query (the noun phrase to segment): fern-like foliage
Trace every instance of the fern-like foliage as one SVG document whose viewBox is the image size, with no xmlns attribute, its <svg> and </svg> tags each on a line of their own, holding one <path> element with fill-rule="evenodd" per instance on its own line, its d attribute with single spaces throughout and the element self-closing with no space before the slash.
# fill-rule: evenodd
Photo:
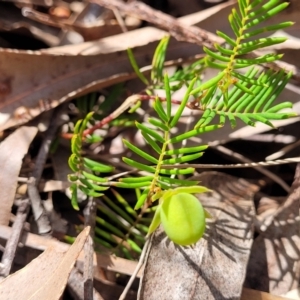
<svg viewBox="0 0 300 300">
<path fill-rule="evenodd" d="M 145 237 L 148 231 L 151 219 L 138 214 L 120 193 L 113 189 L 111 189 L 113 197 L 104 195 L 99 202 L 98 200 L 95 233 L 95 242 L 105 248 L 114 253 L 125 257 L 129 259 L 135 259 L 140 253 L 145 241 Z M 135 189 L 137 196 L 141 195 L 139 189 Z"/>
<path fill-rule="evenodd" d="M 82 144 L 84 140 L 83 132 L 92 116 L 93 112 L 88 114 L 84 120 L 79 120 L 76 124 L 73 135 L 71 143 L 71 149 L 72 153 L 69 159 L 69 165 L 74 173 L 69 175 L 69 179 L 72 183 L 70 188 L 72 192 L 72 199 L 71 199 L 74 209 L 79 210 L 78 203 L 78 189 L 82 191 L 85 194 L 92 197 L 99 197 L 103 195 L 103 193 L 100 193 L 110 188 L 107 186 L 102 186 L 98 184 L 100 183 L 104 184 L 108 180 L 95 174 L 111 172 L 114 168 L 110 166 L 107 166 L 95 161 L 85 157 L 82 154 Z"/>
<path fill-rule="evenodd" d="M 83 142 L 86 139 L 90 140 L 90 137 L 84 137 L 84 132 L 94 113 L 88 113 L 84 119 L 77 121 L 71 143 L 71 147 L 72 153 L 69 159 L 69 165 L 74 173 L 69 175 L 69 179 L 72 183 L 70 188 L 72 193 L 71 203 L 74 209 L 79 210 L 78 202 L 77 198 L 78 190 L 91 197 L 101 197 L 97 204 L 97 211 L 95 233 L 94 239 L 98 250 L 103 252 L 103 248 L 121 256 L 131 259 L 136 258 L 141 252 L 151 220 L 143 216 L 145 212 L 138 214 L 120 193 L 112 189 L 113 196 L 113 200 L 108 196 L 101 193 L 106 190 L 112 185 L 117 185 L 113 182 L 109 182 L 107 178 L 100 176 L 100 174 L 110 173 L 115 168 L 100 163 L 86 157 L 82 154 Z M 140 193 L 139 188 L 135 191 L 139 199 Z M 66 240 L 71 241 L 70 237 Z"/>
<path fill-rule="evenodd" d="M 142 208 L 142 212 L 151 205 L 153 201 L 160 200 L 158 211 L 162 206 L 162 202 L 176 195 L 176 200 L 182 197 L 178 194 L 207 192 L 207 188 L 199 186 L 197 181 L 187 180 L 184 176 L 194 173 L 193 167 L 176 168 L 176 165 L 190 162 L 201 157 L 208 145 L 200 145 L 193 147 L 182 147 L 180 143 L 195 136 L 221 128 L 227 121 L 235 128 L 238 119 L 253 127 L 257 121 L 272 126 L 271 120 L 292 118 L 295 113 L 282 111 L 293 107 L 289 101 L 274 105 L 275 100 L 285 87 L 291 75 L 281 71 L 274 71 L 270 69 L 264 72 L 258 65 L 272 62 L 281 58 L 280 54 L 268 54 L 252 57 L 253 51 L 283 42 L 286 38 L 270 37 L 260 37 L 261 33 L 270 32 L 292 26 L 292 21 L 269 26 L 263 26 L 262 22 L 282 11 L 288 4 L 277 0 L 238 0 L 239 10 L 233 9 L 229 21 L 235 38 L 230 37 L 220 31 L 216 33 L 227 42 L 223 45 L 215 45 L 215 51 L 205 48 L 206 57 L 202 58 L 191 65 L 176 71 L 171 77 L 164 73 L 164 64 L 169 37 L 164 38 L 159 44 L 153 56 L 151 78 L 149 79 L 141 72 L 134 58 L 132 51 L 128 50 L 129 58 L 137 76 L 146 84 L 146 98 L 151 99 L 155 98 L 153 108 L 157 116 L 148 118 L 144 123 L 135 122 L 136 127 L 141 133 L 146 143 L 152 148 L 154 155 L 148 153 L 126 140 L 124 142 L 128 149 L 138 155 L 139 159 L 123 158 L 124 162 L 136 170 L 137 177 L 123 177 L 116 181 L 110 181 L 106 178 L 101 177 L 99 173 L 111 172 L 112 168 L 86 158 L 81 154 L 83 132 L 93 114 L 88 114 L 84 120 L 77 123 L 72 141 L 72 154 L 69 162 L 70 166 L 75 173 L 69 176 L 72 182 L 73 202 L 77 209 L 76 198 L 78 188 L 89 196 L 100 197 L 108 187 L 114 186 L 122 188 L 141 189 L 141 193 L 134 209 Z M 187 106 L 202 111 L 202 116 L 191 130 L 175 135 L 171 133 L 176 128 L 184 110 Z M 185 93 L 174 114 L 173 93 L 183 86 L 187 87 Z M 201 77 L 201 72 L 208 67 L 218 69 L 219 73 L 213 78 L 203 83 Z M 165 98 L 154 97 L 156 88 L 163 88 L 165 92 Z M 154 230 L 161 220 L 158 212 L 150 228 L 150 232 Z M 137 223 L 128 223 L 132 226 L 128 229 L 131 235 Z M 128 240 L 128 235 L 118 234 L 119 238 Z M 174 169 L 164 168 L 164 165 L 174 165 Z M 138 174 L 142 171 L 143 175 Z"/>
<path fill-rule="evenodd" d="M 284 42 L 287 38 L 275 37 L 259 38 L 260 34 L 292 26 L 293 22 L 284 22 L 279 24 L 267 26 L 261 26 L 262 22 L 272 17 L 287 7 L 288 3 L 282 3 L 278 0 L 272 0 L 268 1 L 260 0 L 239 0 L 239 10 L 233 9 L 229 17 L 229 22 L 235 36 L 233 39 L 220 31 L 216 33 L 226 41 L 226 46 L 215 45 L 216 52 L 204 47 L 207 57 L 204 59 L 207 66 L 221 70 L 217 76 L 202 84 L 193 90 L 191 94 L 196 95 L 200 98 L 199 103 L 199 109 L 203 110 L 204 114 L 201 120 L 197 123 L 196 128 L 200 126 L 208 124 L 216 115 L 220 115 L 220 123 L 224 124 L 227 117 L 234 128 L 237 117 L 250 126 L 254 126 L 255 122 L 259 121 L 272 127 L 270 120 L 283 119 L 294 116 L 294 113 L 279 113 L 280 110 L 293 107 L 290 102 L 281 103 L 280 105 L 272 106 L 274 101 L 278 96 L 285 86 L 290 78 L 291 74 L 286 74 L 282 71 L 278 72 L 269 71 L 265 73 L 260 71 L 256 66 L 260 64 L 272 62 L 281 58 L 281 54 L 270 53 L 254 58 L 248 58 L 254 50 Z M 252 67 L 245 75 L 239 72 L 240 69 Z M 233 85 L 233 89 L 229 88 Z"/>
<path fill-rule="evenodd" d="M 190 191 L 189 187 L 194 186 L 199 182 L 175 178 L 179 175 L 185 175 L 194 173 L 194 168 L 190 168 L 176 169 L 176 164 L 185 163 L 196 159 L 202 156 L 204 151 L 208 145 L 201 145 L 194 147 L 187 147 L 175 146 L 180 142 L 197 135 L 215 130 L 221 126 L 217 124 L 205 126 L 175 136 L 171 136 L 171 131 L 177 124 L 188 101 L 190 93 L 194 86 L 196 78 L 191 82 L 177 111 L 173 117 L 171 114 L 172 102 L 168 75 L 164 76 L 166 95 L 166 107 L 164 107 L 159 99 L 155 100 L 154 107 L 157 117 L 150 117 L 147 124 L 143 124 L 136 122 L 136 126 L 140 131 L 147 144 L 152 148 L 156 156 L 153 156 L 132 144 L 128 141 L 124 140 L 124 144 L 132 151 L 148 163 L 144 163 L 125 157 L 124 156 L 123 161 L 132 167 L 150 173 L 146 176 L 140 177 L 121 178 L 119 183 L 115 183 L 116 186 L 130 188 L 145 188 L 135 208 L 140 208 L 146 200 L 158 200 L 162 195 L 162 191 L 181 186 L 187 186 L 186 191 Z M 164 169 L 163 164 L 174 164 L 174 169 Z"/>
</svg>

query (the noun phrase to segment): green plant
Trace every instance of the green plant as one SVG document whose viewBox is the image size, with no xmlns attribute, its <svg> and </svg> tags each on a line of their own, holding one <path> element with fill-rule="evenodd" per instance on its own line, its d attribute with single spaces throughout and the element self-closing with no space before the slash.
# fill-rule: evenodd
<svg viewBox="0 0 300 300">
<path fill-rule="evenodd" d="M 273 62 L 283 56 L 273 53 L 249 58 L 253 51 L 285 41 L 285 38 L 272 37 L 260 38 L 261 33 L 269 32 L 291 26 L 291 21 L 264 27 L 260 23 L 277 14 L 289 4 L 276 0 L 238 0 L 239 10 L 233 9 L 228 19 L 235 37 L 230 37 L 220 31 L 216 33 L 227 42 L 223 45 L 215 45 L 215 50 L 204 48 L 206 56 L 202 59 L 185 68 L 178 70 L 171 76 L 164 74 L 164 62 L 169 38 L 164 38 L 159 44 L 155 52 L 152 64 L 151 81 L 149 81 L 139 69 L 131 50 L 128 52 L 131 63 L 138 76 L 146 85 L 145 94 L 138 95 L 133 99 L 142 100 L 154 100 L 153 106 L 156 116 L 150 118 L 144 123 L 136 122 L 136 126 L 155 155 L 151 155 L 126 140 L 124 142 L 128 149 L 140 157 L 139 161 L 124 157 L 123 161 L 136 170 L 137 176 L 122 177 L 115 181 L 102 177 L 99 173 L 110 172 L 112 168 L 86 158 L 81 155 L 82 141 L 85 136 L 85 128 L 92 115 L 90 114 L 76 125 L 72 142 L 72 154 L 69 165 L 76 174 L 71 175 L 74 207 L 76 207 L 76 189 L 80 189 L 88 195 L 98 197 L 103 191 L 112 186 L 133 189 L 138 188 L 142 190 L 135 207 L 143 213 L 154 201 L 160 200 L 148 233 L 153 232 L 161 221 L 169 238 L 179 244 L 188 245 L 200 239 L 204 232 L 206 215 L 201 205 L 192 194 L 207 192 L 206 188 L 198 185 L 198 182 L 190 180 L 184 176 L 194 173 L 194 169 L 187 164 L 201 157 L 208 145 L 200 145 L 193 147 L 182 147 L 180 143 L 195 136 L 221 128 L 228 120 L 232 127 L 236 126 L 237 119 L 253 127 L 257 121 L 272 126 L 271 121 L 293 117 L 294 113 L 281 110 L 293 107 L 289 101 L 274 105 L 275 100 L 284 88 L 292 74 L 270 69 L 265 72 L 257 65 Z M 185 107 L 202 111 L 202 115 L 192 130 L 175 135 L 171 133 L 177 126 Z M 216 76 L 204 83 L 201 79 L 201 72 L 208 67 L 220 70 Z M 183 86 L 187 87 L 184 97 L 180 102 L 172 99 L 172 93 Z M 165 98 L 156 97 L 154 90 L 157 88 L 164 88 Z M 176 220 L 180 222 L 187 230 L 178 230 Z M 192 227 L 184 222 L 188 217 Z M 185 214 L 187 210 L 194 212 L 190 215 Z M 138 175 L 142 170 L 147 175 Z M 178 109 L 173 113 L 175 105 Z M 202 220 L 199 224 L 194 220 Z"/>
</svg>

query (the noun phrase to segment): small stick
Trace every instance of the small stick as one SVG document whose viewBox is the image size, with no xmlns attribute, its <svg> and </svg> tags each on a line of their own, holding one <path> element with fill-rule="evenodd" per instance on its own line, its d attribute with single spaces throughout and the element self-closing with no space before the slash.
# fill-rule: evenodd
<svg viewBox="0 0 300 300">
<path fill-rule="evenodd" d="M 91 134 L 96 130 L 101 128 L 105 125 L 109 123 L 118 117 L 127 110 L 133 106 L 139 101 L 144 101 L 158 99 L 163 102 L 166 101 L 166 98 L 149 95 L 140 95 L 136 94 L 136 95 L 129 96 L 116 110 L 109 115 L 98 122 L 93 126 L 85 130 L 84 131 L 83 135 L 84 137 Z M 197 110 L 202 113 L 203 112 L 202 110 L 198 108 L 197 104 L 193 101 L 194 102 L 187 103 L 186 107 Z M 65 133 L 61 136 L 67 139 L 71 139 L 73 135 L 74 134 L 71 134 Z M 171 101 L 173 104 L 180 105 L 182 101 L 173 99 Z"/>
<path fill-rule="evenodd" d="M 283 156 L 289 152 L 293 150 L 298 147 L 300 147 L 300 140 L 292 144 L 286 146 L 279 151 L 274 153 L 266 158 L 267 161 L 271 161 L 275 159 L 277 159 Z"/>
<path fill-rule="evenodd" d="M 123 33 L 128 32 L 128 30 L 124 21 L 118 9 L 114 9 L 112 10 L 115 16 L 116 20 L 117 20 L 119 25 L 123 32 Z"/>
<path fill-rule="evenodd" d="M 113 10 L 116 9 L 124 13 L 146 21 L 156 25 L 161 28 L 167 31 L 174 37 L 178 40 L 193 43 L 213 49 L 214 43 L 221 43 L 223 40 L 219 37 L 195 26 L 187 26 L 182 23 L 175 18 L 160 11 L 154 9 L 143 3 L 138 1 L 134 1 L 130 3 L 125 3 L 121 1 L 115 0 L 90 0 L 91 3 L 96 3 L 99 5 Z"/>
<path fill-rule="evenodd" d="M 296 163 L 300 163 L 300 157 L 293 157 L 295 158 L 277 159 L 279 160 L 270 161 L 252 162 L 237 164 L 189 164 L 187 163 L 176 166 L 176 168 L 180 168 L 179 169 L 191 167 L 194 168 L 201 168 L 208 169 L 206 168 L 224 169 L 245 168 L 251 168 L 260 166 L 269 167 L 277 165 Z M 175 165 L 162 165 L 161 167 L 165 169 L 173 169 Z M 132 171 L 139 171 L 136 169 Z M 126 173 L 130 173 L 128 172 L 124 172 L 124 174 Z"/>
<path fill-rule="evenodd" d="M 82 275 L 77 268 L 73 268 L 70 274 L 68 281 L 68 289 L 70 293 L 75 300 L 80 300 L 84 299 L 83 288 L 84 283 L 83 282 L 84 280 Z M 92 300 L 104 300 L 97 290 L 93 289 L 92 288 L 93 298 L 89 298 Z"/>
<path fill-rule="evenodd" d="M 147 258 L 148 250 L 149 246 L 151 245 L 150 242 L 151 236 L 146 242 L 144 246 L 138 263 L 135 269 L 128 282 L 119 298 L 119 300 L 124 300 L 133 282 L 137 276 L 137 275 L 144 263 L 146 256 Z"/>
<path fill-rule="evenodd" d="M 56 132 L 59 126 L 61 125 L 60 118 L 62 112 L 65 108 L 64 104 L 53 111 L 53 120 L 50 125 L 46 133 L 46 135 L 40 148 L 32 175 L 29 179 L 28 184 L 28 193 L 31 203 L 32 209 L 34 216 L 35 220 L 37 224 L 39 234 L 43 234 L 48 235 L 52 230 L 50 222 L 48 217 L 42 204 L 38 189 L 38 184 L 40 180 L 42 173 L 50 148 L 51 143 L 55 137 Z"/>
<path fill-rule="evenodd" d="M 29 199 L 24 199 L 20 204 L 18 208 L 16 217 L 12 227 L 12 233 L 8 240 L 7 241 L 1 262 L 2 268 L 0 272 L 0 277 L 4 278 L 8 276 L 10 272 L 13 262 L 15 255 L 16 250 L 20 239 L 29 210 Z"/>
<path fill-rule="evenodd" d="M 290 187 L 279 177 L 273 173 L 266 169 L 261 166 L 253 166 L 253 168 L 271 179 L 282 187 L 285 191 L 290 192 Z M 253 163 L 253 162 L 244 156 L 225 147 L 220 145 L 219 145 L 212 147 L 220 152 L 235 158 L 236 159 L 242 161 L 246 163 Z"/>
<path fill-rule="evenodd" d="M 84 246 L 84 272 L 83 276 L 84 288 L 84 300 L 93 300 L 93 272 L 94 274 L 93 266 L 94 244 L 93 242 L 94 232 L 96 212 L 96 204 L 93 198 L 90 197 L 87 205 L 84 210 L 85 226 L 90 226 L 91 228 L 90 233 Z"/>
</svg>

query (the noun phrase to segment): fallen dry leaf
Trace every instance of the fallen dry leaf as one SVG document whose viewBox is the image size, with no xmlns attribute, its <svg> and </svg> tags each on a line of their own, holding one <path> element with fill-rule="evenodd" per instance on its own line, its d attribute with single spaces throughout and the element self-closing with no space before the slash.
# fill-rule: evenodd
<svg viewBox="0 0 300 300">
<path fill-rule="evenodd" d="M 192 247 L 182 247 L 174 245 L 161 230 L 155 232 L 147 261 L 145 265 L 144 273 L 140 287 L 140 294 L 138 299 L 162 299 L 239 299 L 241 293 L 252 242 L 252 227 L 254 211 L 254 207 L 252 199 L 257 186 L 251 185 L 247 181 L 217 172 L 206 172 L 192 179 L 200 181 L 205 186 L 214 191 L 210 193 L 196 195 L 212 216 L 212 221 L 208 221 L 208 227 L 205 236 Z"/>
<path fill-rule="evenodd" d="M 132 274 L 136 266 L 136 262 L 114 256 L 115 255 L 107 255 L 98 253 L 94 253 L 94 266 L 95 278 L 100 277 L 96 275 L 99 274 L 99 267 L 113 272 L 130 275 Z M 69 249 L 70 245 L 56 240 L 55 239 L 51 239 L 28 232 L 24 232 L 21 238 L 20 242 L 26 247 L 42 251 L 50 247 L 54 248 L 61 252 L 65 252 Z M 0 240 L 7 240 L 12 233 L 12 228 L 7 226 L 0 225 Z M 82 252 L 78 258 L 77 264 L 83 271 L 84 256 Z M 139 273 L 138 276 L 139 278 L 141 273 Z"/>
<path fill-rule="evenodd" d="M 86 227 L 79 235 L 67 252 L 62 252 L 53 247 L 48 248 L 38 257 L 21 270 L 11 275 L 0 283 L 0 298 L 4 300 L 13 300 L 17 299 L 28 300 L 55 300 L 60 298 L 64 290 L 70 273 L 78 256 L 81 251 L 90 231 L 90 227 Z"/>
<path fill-rule="evenodd" d="M 10 217 L 12 207 L 15 196 L 17 185 L 18 177 L 22 163 L 23 157 L 27 152 L 30 145 L 38 130 L 36 127 L 28 127 L 24 126 L 18 129 L 3 141 L 0 145 L 0 170 L 1 168 L 0 177 L 0 225 L 8 225 Z"/>
<path fill-rule="evenodd" d="M 250 258 L 245 286 L 278 295 L 283 294 L 298 287 L 300 276 L 300 230 L 299 211 L 300 189 L 300 166 L 298 163 L 294 182 L 292 186 L 292 190 L 289 196 L 286 200 L 273 215 L 273 221 L 268 220 L 268 226 L 261 226 L 262 231 L 258 237 L 254 241 Z"/>
<path fill-rule="evenodd" d="M 21 51 L 9 49 L 0 49 L 0 131 L 16 125 L 22 124 L 37 116 L 42 112 L 54 108 L 63 102 L 99 89 L 136 77 L 129 62 L 126 49 L 132 48 L 140 68 L 151 64 L 151 58 L 158 41 L 165 36 L 167 32 L 154 28 L 146 27 L 92 42 L 51 48 L 39 51 Z M 168 59 L 186 58 L 199 53 L 199 47 L 193 44 L 179 43 L 173 40 L 168 47 Z M 217 7 L 209 12 L 201 12 L 179 19 L 183 24 L 188 25 L 201 21 L 217 12 Z"/>
</svg>

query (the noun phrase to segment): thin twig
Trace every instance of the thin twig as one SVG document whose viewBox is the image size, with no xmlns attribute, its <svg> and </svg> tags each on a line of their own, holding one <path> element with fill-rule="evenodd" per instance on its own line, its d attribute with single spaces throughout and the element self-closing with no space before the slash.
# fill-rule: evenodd
<svg viewBox="0 0 300 300">
<path fill-rule="evenodd" d="M 192 168 L 201 168 L 208 169 L 206 168 L 220 169 L 224 169 L 245 168 L 252 168 L 260 166 L 269 167 L 277 165 L 296 163 L 300 163 L 300 157 L 293 157 L 295 158 L 278 159 L 280 160 L 271 161 L 253 162 L 238 164 L 188 164 L 188 163 L 175 166 L 179 169 L 191 167 Z M 169 165 L 165 164 L 167 165 L 162 165 L 162 168 L 167 169 L 173 169 L 175 165 Z M 138 170 L 137 169 L 133 170 L 133 171 L 137 172 Z M 116 176 L 114 179 L 117 178 Z"/>
<path fill-rule="evenodd" d="M 68 281 L 68 289 L 70 293 L 75 300 L 80 300 L 84 299 L 84 292 L 83 294 L 84 286 L 83 280 L 84 282 L 84 280 L 82 275 L 77 268 L 73 268 L 70 274 Z M 96 291 L 93 287 L 92 293 L 93 291 L 93 298 L 89 298 L 91 299 L 98 300 L 104 300 L 97 290 Z"/>
<path fill-rule="evenodd" d="M 84 276 L 83 274 L 84 280 L 84 300 L 93 300 L 93 272 L 94 274 L 93 266 L 94 244 L 93 242 L 96 213 L 96 204 L 93 198 L 90 197 L 87 205 L 84 210 L 85 226 L 90 226 L 91 228 L 90 233 L 84 246 Z"/>
<path fill-rule="evenodd" d="M 143 3 L 139 1 L 135 1 L 130 3 L 125 3 L 121 1 L 115 0 L 91 0 L 89 1 L 113 10 L 116 9 L 124 13 L 146 21 L 156 25 L 161 28 L 167 31 L 174 37 L 178 40 L 185 41 L 208 47 L 213 49 L 214 43 L 221 43 L 223 40 L 219 37 L 195 26 L 187 26 L 182 23 L 175 18 L 160 11 L 154 9 Z"/>
<path fill-rule="evenodd" d="M 37 224 L 39 234 L 49 234 L 52 230 L 50 222 L 47 214 L 42 204 L 38 189 L 38 184 L 41 178 L 44 167 L 50 148 L 50 146 L 55 137 L 58 128 L 61 124 L 60 118 L 62 112 L 65 108 L 65 105 L 63 105 L 54 110 L 53 115 L 53 120 L 50 125 L 46 132 L 45 137 L 41 146 L 38 154 L 36 160 L 34 169 L 32 175 L 29 179 L 28 184 L 28 193 L 31 203 L 32 209 L 34 216 L 35 220 Z"/>
<path fill-rule="evenodd" d="M 119 300 L 124 300 L 131 287 L 131 286 L 136 278 L 138 273 L 143 265 L 148 253 L 148 249 L 151 244 L 150 242 L 151 238 L 151 237 L 148 239 L 147 239 L 142 251 L 139 261 L 135 269 L 128 282 L 119 298 Z"/>
<path fill-rule="evenodd" d="M 282 188 L 288 192 L 290 192 L 290 187 L 279 177 L 273 173 L 260 166 L 253 166 L 253 168 L 271 179 L 275 182 L 279 184 Z M 234 158 L 240 161 L 247 163 L 253 163 L 251 160 L 242 155 L 223 146 L 219 145 L 215 146 L 212 147 L 217 150 L 219 150 L 218 151 Z"/>
<path fill-rule="evenodd" d="M 291 144 L 284 147 L 279 151 L 278 151 L 267 157 L 266 158 L 267 161 L 271 161 L 275 159 L 277 159 L 283 156 L 289 152 L 293 150 L 298 147 L 300 147 L 300 140 L 296 142 Z"/>
<path fill-rule="evenodd" d="M 18 208 L 16 217 L 12 227 L 12 233 L 8 240 L 7 241 L 4 252 L 2 257 L 1 264 L 2 268 L 0 272 L 0 277 L 6 277 L 9 275 L 13 262 L 17 248 L 24 226 L 29 210 L 29 199 L 24 199 L 20 204 Z"/>
<path fill-rule="evenodd" d="M 118 21 L 118 23 L 123 32 L 123 33 L 128 32 L 128 30 L 124 21 L 118 9 L 112 9 L 113 12 L 117 21 Z"/>
<path fill-rule="evenodd" d="M 114 110 L 111 114 L 99 121 L 91 127 L 85 130 L 84 129 L 83 136 L 85 137 L 88 135 L 92 134 L 95 130 L 102 128 L 109 123 L 114 120 L 126 111 L 133 106 L 139 101 L 147 101 L 157 99 L 161 101 L 161 102 L 165 102 L 167 98 L 163 97 L 160 97 L 152 95 L 148 95 L 137 94 L 129 96 L 115 111 Z M 198 112 L 203 113 L 203 112 L 198 106 L 198 102 L 196 101 L 192 101 L 188 103 L 187 102 L 186 107 L 193 110 L 197 110 Z M 65 133 L 61 136 L 67 139 L 71 139 L 74 135 L 72 134 Z M 171 103 L 176 105 L 180 105 L 181 104 L 181 100 L 171 99 Z"/>
</svg>

